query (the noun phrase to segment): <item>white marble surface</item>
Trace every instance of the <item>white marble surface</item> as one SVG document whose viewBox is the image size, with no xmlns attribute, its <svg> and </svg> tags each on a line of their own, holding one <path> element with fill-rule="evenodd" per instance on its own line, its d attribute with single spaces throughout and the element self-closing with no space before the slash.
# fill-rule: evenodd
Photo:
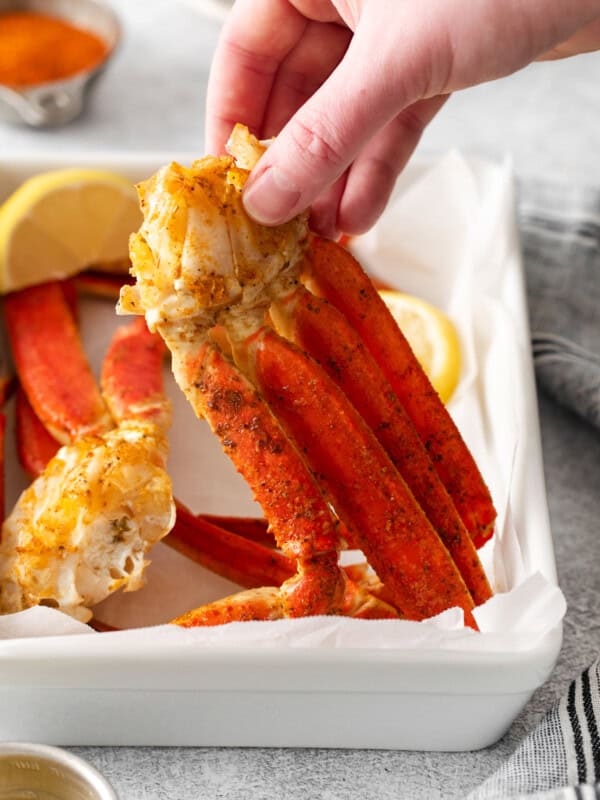
<svg viewBox="0 0 600 800">
<path fill-rule="evenodd" d="M 565 627 L 565 645 L 555 672 L 499 744 L 482 752 L 454 754 L 354 751 L 279 750 L 200 748 L 75 748 L 107 774 L 123 800 L 173 800 L 269 798 L 347 800 L 372 797 L 417 800 L 421 798 L 462 798 L 504 759 L 576 674 L 585 667 L 600 648 L 600 596 L 595 588 L 600 570 L 600 549 L 597 542 L 597 521 L 600 515 L 597 476 L 600 472 L 600 435 L 542 396 L 540 406 L 550 507 L 562 585 L 570 605 Z M 124 45 L 95 89 L 85 116 L 66 128 L 47 132 L 0 126 L 0 151 L 4 153 L 35 154 L 121 150 L 131 151 L 202 152 L 205 81 L 219 26 L 172 0 L 121 0 L 117 6 L 125 26 Z M 425 135 L 420 152 L 437 153 L 456 146 L 469 153 L 498 158 L 511 155 L 518 178 L 551 177 L 579 183 L 600 184 L 598 145 L 600 141 L 600 55 L 589 55 L 563 63 L 535 65 L 513 77 L 454 96 Z"/>
</svg>

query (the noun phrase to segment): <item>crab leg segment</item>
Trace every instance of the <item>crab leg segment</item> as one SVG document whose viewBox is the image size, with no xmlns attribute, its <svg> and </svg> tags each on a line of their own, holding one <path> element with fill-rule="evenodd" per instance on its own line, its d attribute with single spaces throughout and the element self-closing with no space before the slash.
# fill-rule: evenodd
<svg viewBox="0 0 600 800">
<path fill-rule="evenodd" d="M 326 301 L 300 287 L 284 299 L 275 302 L 271 309 L 271 315 L 278 329 L 311 355 L 340 387 L 371 429 L 388 454 L 450 553 L 477 605 L 488 600 L 492 593 L 474 545 L 415 429 L 381 370 L 367 350 L 359 336 L 341 313 Z"/>
<path fill-rule="evenodd" d="M 188 612 L 173 620 L 172 623 L 182 627 L 214 626 L 237 621 L 271 621 L 281 619 L 285 617 L 283 602 L 283 596 L 278 587 L 261 587 L 240 592 Z"/>
<path fill-rule="evenodd" d="M 22 466 L 31 477 L 36 477 L 42 473 L 51 459 L 56 455 L 60 445 L 48 432 L 33 410 L 23 390 L 20 386 L 17 390 L 15 416 L 17 448 L 19 460 Z"/>
<path fill-rule="evenodd" d="M 23 387 L 36 414 L 54 437 L 61 443 L 67 443 L 82 435 L 103 433 L 111 428 L 112 424 L 86 358 L 74 320 L 60 283 L 49 283 L 29 288 L 9 295 L 4 300 L 5 317 L 16 368 Z"/>
<path fill-rule="evenodd" d="M 219 575 L 249 589 L 275 585 L 279 586 L 292 578 L 297 573 L 294 561 L 281 553 L 248 540 L 219 526 L 207 523 L 200 517 L 196 517 L 183 506 L 178 504 L 177 521 L 165 543 L 182 554 Z M 399 613 L 386 601 L 385 594 L 378 579 L 366 570 L 364 565 L 343 568 L 346 575 L 352 579 L 346 581 L 345 594 L 339 613 L 358 618 L 383 619 L 400 617 Z M 209 617 L 212 625 L 231 620 L 232 609 L 237 605 L 244 609 L 238 613 L 251 613 L 249 601 L 253 596 L 243 593 L 210 604 Z M 207 624 L 205 607 L 184 616 L 188 624 Z M 252 614 L 264 613 L 264 597 Z M 280 614 L 281 604 L 277 597 L 273 613 Z M 220 608 L 225 617 L 220 618 L 216 611 Z"/>
<path fill-rule="evenodd" d="M 275 541 L 273 536 L 269 529 L 268 522 L 263 518 L 256 518 L 216 515 L 210 514 L 198 514 L 198 518 L 203 520 L 208 523 L 222 528 L 248 540 L 272 548 L 275 546 Z"/>
<path fill-rule="evenodd" d="M 273 411 L 293 439 L 301 445 L 303 454 L 313 473 L 331 499 L 336 512 L 351 530 L 369 561 L 399 607 L 412 619 L 423 619 L 455 605 L 464 609 L 466 622 L 475 627 L 472 615 L 473 600 L 453 560 L 393 464 L 364 421 L 342 392 L 315 362 L 273 331 L 263 327 L 259 334 L 246 341 L 247 356 L 252 359 L 256 382 Z"/>
<path fill-rule="evenodd" d="M 385 375 L 413 423 L 433 461 L 435 466 L 476 546 L 481 546 L 492 534 L 496 513 L 488 490 L 477 467 L 456 426 L 433 388 L 405 338 L 366 274 L 350 253 L 332 242 L 315 237 L 312 241 L 307 262 L 306 276 L 309 287 L 317 294 L 325 298 L 341 311 L 360 336 Z"/>
<path fill-rule="evenodd" d="M 170 408 L 164 396 L 162 373 L 162 363 L 166 349 L 160 336 L 150 333 L 143 318 L 138 318 L 129 324 L 118 329 L 114 335 L 103 363 L 101 379 L 102 391 L 113 417 L 117 423 L 127 420 L 137 420 L 155 423 L 164 429 L 168 428 L 170 421 Z"/>
<path fill-rule="evenodd" d="M 287 556 L 298 561 L 298 575 L 282 587 L 286 617 L 338 612 L 344 595 L 345 578 L 337 564 L 337 535 L 336 524 L 326 503 L 300 456 L 257 391 L 242 374 L 211 342 L 206 341 L 194 356 L 188 356 L 182 364 L 175 363 L 176 374 L 197 413 L 202 414 L 221 441 L 223 447 L 252 489 L 270 524 L 279 546 Z"/>
<path fill-rule="evenodd" d="M 235 621 L 260 621 L 281 619 L 286 616 L 282 602 L 282 595 L 277 587 L 261 587 L 261 588 L 246 590 L 190 611 L 172 621 L 172 623 L 184 627 L 213 626 Z M 345 598 L 340 613 L 344 615 L 360 619 L 396 619 L 399 615 L 391 606 L 361 588 L 358 584 L 348 581 Z"/>
<path fill-rule="evenodd" d="M 273 549 L 262 546 L 194 515 L 181 504 L 177 504 L 177 518 L 175 528 L 164 541 L 171 547 L 187 557 L 219 575 L 246 588 L 255 588 L 274 585 L 279 586 L 294 576 L 296 572 L 295 564 L 293 560 Z"/>
</svg>

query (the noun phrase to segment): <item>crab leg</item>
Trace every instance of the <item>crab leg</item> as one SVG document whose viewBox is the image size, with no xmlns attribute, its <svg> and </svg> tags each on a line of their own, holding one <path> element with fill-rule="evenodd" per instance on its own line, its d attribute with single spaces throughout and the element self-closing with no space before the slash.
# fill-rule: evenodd
<svg viewBox="0 0 600 800">
<path fill-rule="evenodd" d="M 114 418 L 118 422 L 128 419 L 151 421 L 165 428 L 169 425 L 169 407 L 163 396 L 161 366 L 165 349 L 161 338 L 149 332 L 143 319 L 137 319 L 132 323 L 117 330 L 103 363 L 102 377 L 104 394 Z M 23 389 L 19 387 L 16 400 L 16 434 L 19 459 L 24 469 L 33 477 L 42 473 L 50 460 L 58 451 L 60 444 L 45 427 L 31 405 Z"/>
<path fill-rule="evenodd" d="M 164 542 L 185 556 L 221 576 L 246 588 L 255 588 L 274 585 L 279 586 L 294 576 L 296 572 L 295 562 L 291 559 L 275 550 L 248 540 L 194 515 L 181 504 L 177 504 L 177 520 L 174 529 Z"/>
<path fill-rule="evenodd" d="M 197 515 L 198 518 L 210 524 L 220 527 L 248 540 L 272 548 L 276 545 L 273 535 L 269 529 L 268 522 L 263 518 L 240 517 L 208 514 L 201 513 Z"/>
<path fill-rule="evenodd" d="M 175 362 L 175 370 L 194 408 L 205 417 L 237 468 L 248 482 L 272 527 L 278 545 L 286 555 L 298 562 L 298 575 L 282 587 L 286 616 L 298 616 L 339 611 L 344 593 L 345 578 L 338 565 L 336 524 L 324 499 L 298 453 L 261 397 L 239 370 L 209 340 L 200 346 L 196 355 Z"/>
<path fill-rule="evenodd" d="M 302 286 L 291 294 L 275 302 L 270 311 L 278 330 L 308 352 L 324 369 L 343 391 L 371 429 L 388 454 L 450 553 L 463 577 L 476 605 L 485 602 L 492 594 L 487 578 L 479 560 L 476 549 L 418 434 L 385 377 L 356 332 L 341 313 L 325 300 L 314 296 Z"/>
<path fill-rule="evenodd" d="M 132 419 L 154 423 L 166 430 L 170 423 L 170 404 L 165 399 L 163 388 L 162 365 L 165 349 L 162 339 L 156 334 L 150 333 L 143 318 L 137 318 L 131 323 L 118 329 L 115 333 L 103 362 L 101 378 L 102 392 L 112 415 L 117 423 Z"/>
<path fill-rule="evenodd" d="M 182 627 L 214 626 L 237 621 L 270 621 L 282 619 L 286 616 L 283 604 L 283 595 L 278 587 L 273 586 L 246 590 L 190 611 L 174 619 L 172 623 Z"/>
<path fill-rule="evenodd" d="M 433 388 L 402 333 L 368 277 L 350 253 L 332 242 L 316 237 L 312 240 L 307 261 L 307 284 L 315 293 L 325 298 L 341 311 L 360 336 L 385 375 L 413 423 L 431 456 L 437 470 L 476 545 L 481 546 L 492 534 L 496 513 L 488 490 L 477 467 L 456 426 Z"/>
<path fill-rule="evenodd" d="M 215 573 L 248 589 L 254 589 L 264 586 L 280 586 L 296 574 L 295 562 L 283 554 L 238 535 L 219 526 L 207 523 L 200 517 L 195 516 L 181 504 L 177 504 L 177 521 L 171 533 L 164 541 L 169 546 Z M 375 576 L 367 572 L 365 564 L 343 568 L 347 577 L 345 593 L 340 612 L 349 616 L 374 619 L 397 618 L 401 615 L 391 604 L 381 584 Z M 215 615 L 220 603 L 228 620 L 220 618 L 219 622 L 228 621 L 234 605 L 239 604 L 245 609 L 239 613 L 263 613 L 264 609 L 263 602 L 252 612 L 249 603 L 250 595 L 243 593 L 241 597 L 232 596 L 223 601 L 211 603 L 210 619 L 218 619 Z M 197 609 L 184 616 L 191 626 L 191 619 L 204 620 L 205 609 Z M 279 613 L 281 603 L 278 598 L 275 613 Z M 194 624 L 208 624 L 199 621 Z"/>
<path fill-rule="evenodd" d="M 20 386 L 17 391 L 15 414 L 17 449 L 19 460 L 22 466 L 30 476 L 36 477 L 42 473 L 51 459 L 56 455 L 60 445 L 49 433 L 35 413 L 23 390 Z"/>
<path fill-rule="evenodd" d="M 105 432 L 113 426 L 86 358 L 73 317 L 60 283 L 48 283 L 7 295 L 4 301 L 5 317 L 16 368 L 24 390 L 36 414 L 54 437 L 62 443 L 67 443 L 84 434 Z"/>
<path fill-rule="evenodd" d="M 336 512 L 352 532 L 369 561 L 399 607 L 412 619 L 424 619 L 452 606 L 463 608 L 467 623 L 476 628 L 472 614 L 473 600 L 453 560 L 393 464 L 362 418 L 341 391 L 318 365 L 293 345 L 270 329 L 263 329 L 239 345 L 238 349 L 252 366 L 257 384 L 276 416 L 296 442 L 301 443 L 303 454 L 319 483 L 331 499 Z"/>
</svg>

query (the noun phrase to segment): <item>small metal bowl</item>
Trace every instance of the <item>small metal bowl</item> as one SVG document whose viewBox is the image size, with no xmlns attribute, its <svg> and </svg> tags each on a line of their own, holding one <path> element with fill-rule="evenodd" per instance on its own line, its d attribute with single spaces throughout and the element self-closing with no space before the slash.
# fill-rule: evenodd
<svg viewBox="0 0 600 800">
<path fill-rule="evenodd" d="M 0 120 L 15 123 L 24 123 L 33 127 L 45 127 L 62 125 L 77 117 L 83 109 L 87 93 L 96 78 L 104 68 L 112 55 L 120 39 L 120 27 L 117 17 L 111 9 L 99 0 L 0 0 L 0 13 L 12 11 L 30 11 L 55 16 L 98 35 L 107 46 L 107 52 L 103 60 L 92 68 L 65 79 L 16 89 L 0 84 Z"/>
<path fill-rule="evenodd" d="M 114 790 L 99 772 L 84 760 L 60 748 L 37 744 L 7 743 L 0 743 L 0 800 L 118 800 Z"/>
</svg>

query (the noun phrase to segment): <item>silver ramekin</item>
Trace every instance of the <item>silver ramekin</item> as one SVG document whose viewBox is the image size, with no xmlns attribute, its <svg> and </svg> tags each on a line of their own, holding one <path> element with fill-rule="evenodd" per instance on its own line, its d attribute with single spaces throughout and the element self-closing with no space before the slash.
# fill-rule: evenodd
<svg viewBox="0 0 600 800">
<path fill-rule="evenodd" d="M 0 84 L 0 120 L 13 123 L 22 123 L 34 127 L 48 127 L 62 125 L 74 119 L 82 112 L 87 95 L 96 79 L 112 56 L 121 36 L 120 24 L 114 11 L 102 0 L 0 0 L 0 13 L 12 11 L 27 11 L 40 12 L 58 17 L 97 34 L 106 44 L 107 52 L 102 62 L 69 78 L 16 89 Z"/>
<path fill-rule="evenodd" d="M 0 799 L 27 798 L 27 800 L 51 800 L 118 800 L 117 795 L 103 776 L 93 767 L 81 758 L 60 748 L 40 744 L 20 743 L 0 743 Z"/>
</svg>

